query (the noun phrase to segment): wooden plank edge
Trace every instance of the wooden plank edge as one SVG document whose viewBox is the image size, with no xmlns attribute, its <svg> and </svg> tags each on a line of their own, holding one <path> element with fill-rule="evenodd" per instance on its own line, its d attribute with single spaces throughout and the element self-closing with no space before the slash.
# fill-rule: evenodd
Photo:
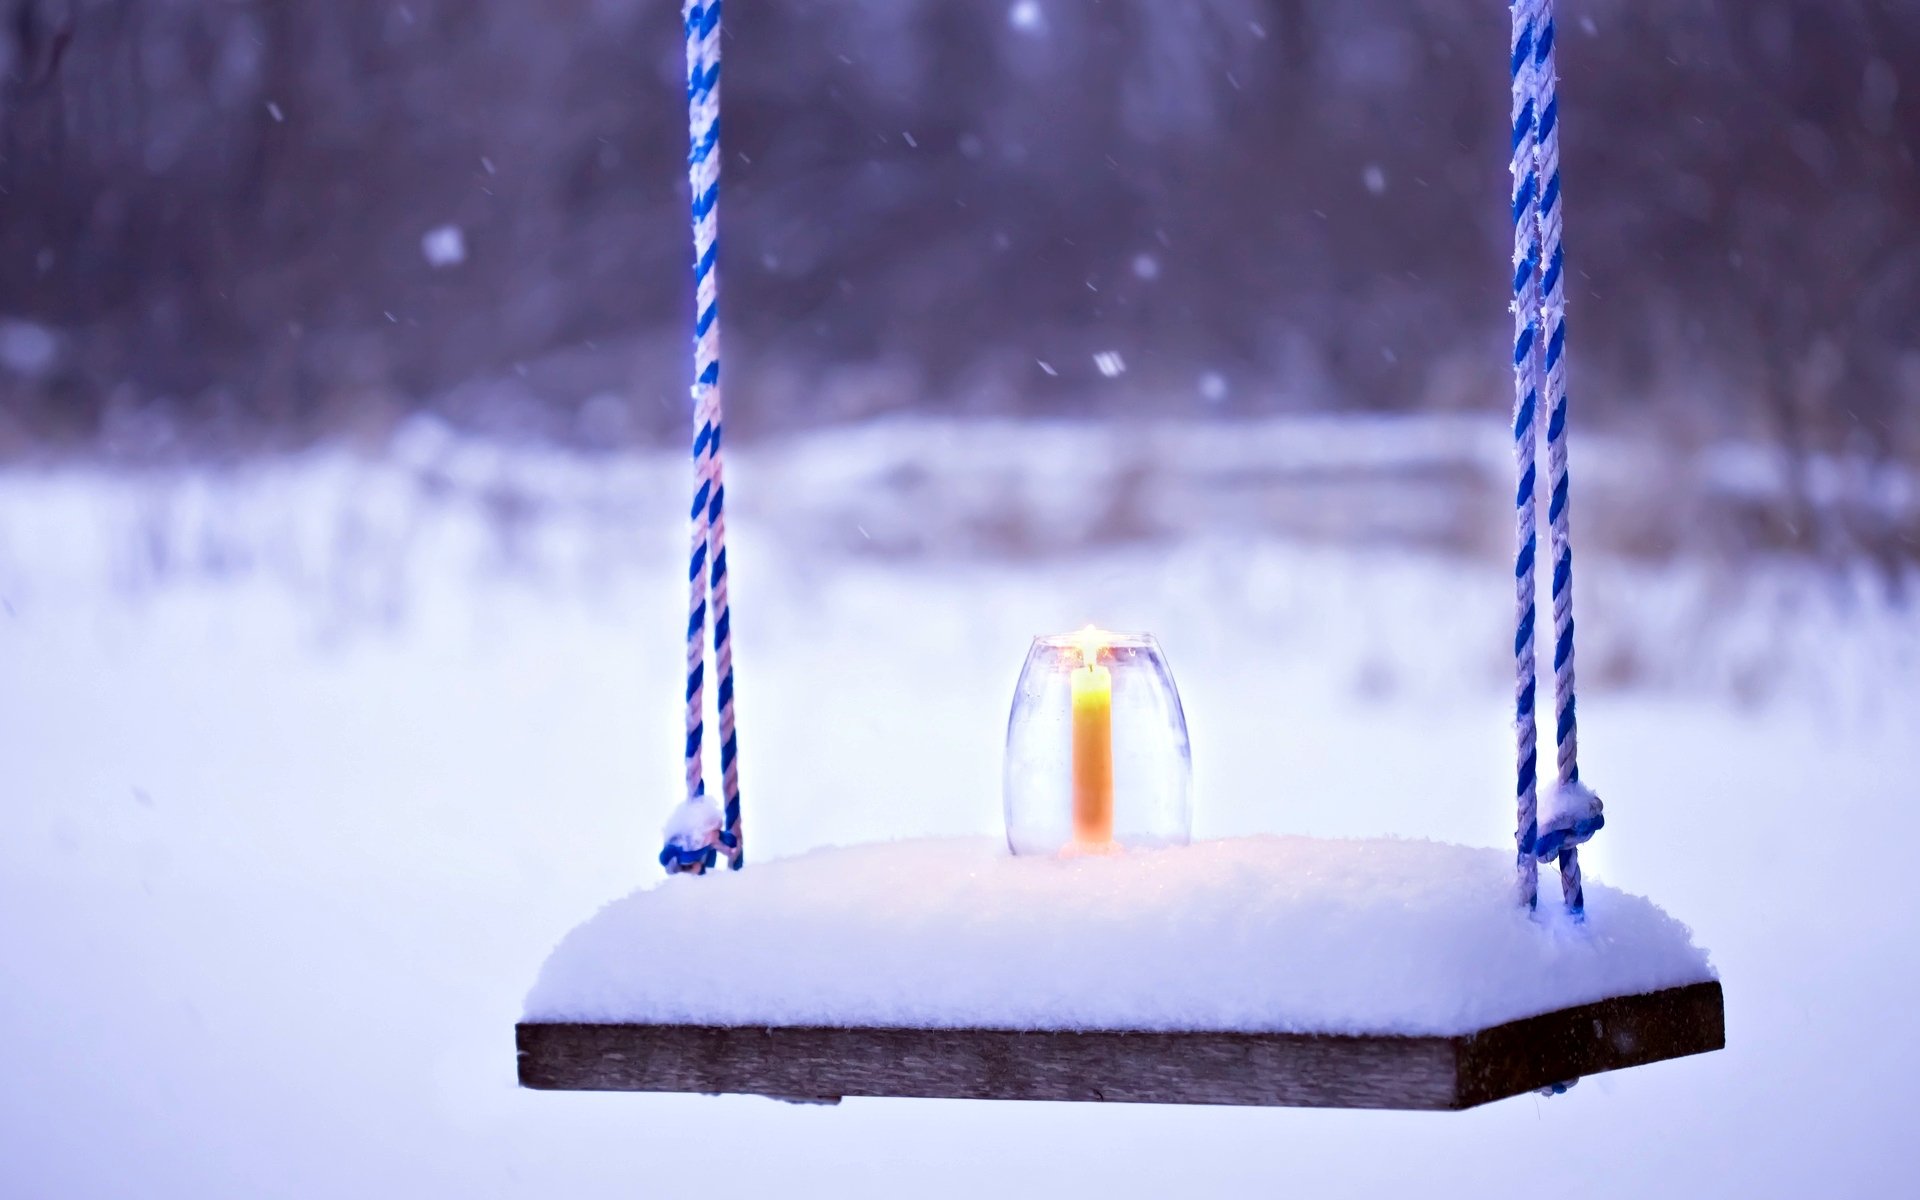
<svg viewBox="0 0 1920 1200">
<path fill-rule="evenodd" d="M 521 1086 L 546 1090 L 614 1090 L 748 1094 L 831 1103 L 844 1096 L 1128 1102 L 1442 1110 L 1474 1106 L 1585 1075 L 1718 1049 L 1725 1044 L 1720 985 L 1709 982 L 1545 1013 L 1458 1037 L 1169 1032 L 523 1023 L 516 1027 Z"/>
<path fill-rule="evenodd" d="M 1452 1108 L 1457 1092 L 1454 1041 L 1443 1037 L 1368 1037 L 1220 1032 L 1051 1031 L 1047 1030 L 528 1024 L 517 1027 L 521 1085 L 538 1089 L 618 1090 L 758 1094 L 784 1099 L 833 1100 L 847 1096 L 1424 1109 Z"/>
<path fill-rule="evenodd" d="M 1510 1022 L 1456 1039 L 1460 1050 L 1458 1108 L 1467 1108 L 1596 1074 L 1716 1051 L 1725 1047 L 1724 998 L 1720 981 L 1713 980 L 1647 993 L 1617 997 Z"/>
</svg>

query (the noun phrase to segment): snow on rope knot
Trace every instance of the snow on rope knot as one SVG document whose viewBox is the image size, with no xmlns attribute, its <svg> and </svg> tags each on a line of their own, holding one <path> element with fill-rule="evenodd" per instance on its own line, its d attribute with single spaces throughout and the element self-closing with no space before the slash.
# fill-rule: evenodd
<svg viewBox="0 0 1920 1200">
<path fill-rule="evenodd" d="M 659 861 L 669 874 L 702 874 L 714 866 L 721 850 L 732 850 L 735 841 L 725 829 L 721 810 L 703 793 L 682 803 L 675 808 L 663 830 L 665 845 L 659 856 Z"/>
<path fill-rule="evenodd" d="M 1532 852 L 1538 861 L 1544 862 L 1556 860 L 1562 852 L 1586 842 L 1605 825 L 1602 801 L 1598 795 L 1576 779 L 1558 786 L 1549 793 L 1540 806 L 1539 825 Z"/>
</svg>

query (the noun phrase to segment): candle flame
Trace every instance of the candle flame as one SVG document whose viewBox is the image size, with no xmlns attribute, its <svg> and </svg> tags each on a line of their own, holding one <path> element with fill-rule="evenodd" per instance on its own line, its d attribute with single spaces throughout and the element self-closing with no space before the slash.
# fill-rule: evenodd
<svg viewBox="0 0 1920 1200">
<path fill-rule="evenodd" d="M 1108 643 L 1110 635 L 1089 623 L 1075 638 L 1075 645 L 1080 655 L 1082 667 L 1090 669 L 1097 664 L 1100 652 Z"/>
</svg>

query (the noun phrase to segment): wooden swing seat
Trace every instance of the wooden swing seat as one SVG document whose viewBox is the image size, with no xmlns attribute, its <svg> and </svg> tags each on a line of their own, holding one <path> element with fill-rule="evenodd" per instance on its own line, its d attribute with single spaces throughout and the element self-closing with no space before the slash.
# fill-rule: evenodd
<svg viewBox="0 0 1920 1200">
<path fill-rule="evenodd" d="M 1720 1049 L 1725 1044 L 1721 984 L 1686 928 L 1646 900 L 1594 882 L 1584 927 L 1547 902 L 1532 916 L 1512 902 L 1510 854 L 1410 839 L 1330 839 L 1264 835 L 1074 861 L 1012 857 L 993 839 L 930 839 L 819 850 L 713 878 L 668 880 L 608 905 L 561 941 L 534 984 L 517 1034 L 519 1082 L 536 1089 L 751 1094 L 828 1103 L 849 1096 L 1093 1101 L 1448 1110 L 1466 1108 L 1602 1072 Z"/>
<path fill-rule="evenodd" d="M 520 1023 L 516 1028 L 521 1086 L 537 1089 L 760 1095 L 796 1101 L 834 1103 L 848 1096 L 1113 1102 L 1457 1111 L 1603 1072 L 1722 1049 L 1725 1045 L 1722 986 L 1710 981 L 1565 1008 L 1452 1037 L 1184 1031 L 939 1029 L 643 1024 Z"/>
</svg>

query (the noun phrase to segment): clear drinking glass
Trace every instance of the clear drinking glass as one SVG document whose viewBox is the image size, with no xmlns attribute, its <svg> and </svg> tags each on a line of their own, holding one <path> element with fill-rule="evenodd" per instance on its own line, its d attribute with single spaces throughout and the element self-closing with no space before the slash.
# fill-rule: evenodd
<svg viewBox="0 0 1920 1200">
<path fill-rule="evenodd" d="M 1003 796 L 1008 845 L 1015 855 L 1049 855 L 1063 852 L 1099 853 L 1119 848 L 1186 844 L 1191 838 L 1192 805 L 1191 759 L 1187 730 L 1177 688 L 1158 643 L 1151 636 L 1090 630 L 1034 638 L 1021 673 L 1009 717 L 1003 775 Z"/>
</svg>

